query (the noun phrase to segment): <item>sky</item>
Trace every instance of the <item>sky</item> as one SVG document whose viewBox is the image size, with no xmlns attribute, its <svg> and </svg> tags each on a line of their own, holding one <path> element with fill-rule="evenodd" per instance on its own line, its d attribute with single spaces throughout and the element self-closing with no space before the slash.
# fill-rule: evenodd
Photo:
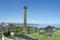
<svg viewBox="0 0 60 40">
<path fill-rule="evenodd" d="M 5 22 L 11 22 L 15 23 L 13 22 L 18 23 L 23 23 L 24 21 L 24 5 L 27 5 L 28 9 L 27 10 L 27 23 L 31 23 L 44 24 L 60 24 L 60 0 L 0 0 L 0 23 L 4 21 Z"/>
</svg>

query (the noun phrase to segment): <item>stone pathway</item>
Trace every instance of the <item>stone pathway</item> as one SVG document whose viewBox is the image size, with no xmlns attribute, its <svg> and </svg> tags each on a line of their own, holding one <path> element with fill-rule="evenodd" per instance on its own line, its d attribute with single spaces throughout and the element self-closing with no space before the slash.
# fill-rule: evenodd
<svg viewBox="0 0 60 40">
<path fill-rule="evenodd" d="M 14 40 L 12 39 L 5 37 L 4 36 L 4 40 Z"/>
</svg>

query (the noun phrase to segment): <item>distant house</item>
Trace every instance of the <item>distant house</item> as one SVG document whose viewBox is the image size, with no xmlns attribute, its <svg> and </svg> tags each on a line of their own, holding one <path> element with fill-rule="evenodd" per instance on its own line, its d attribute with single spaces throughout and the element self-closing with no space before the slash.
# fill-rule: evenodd
<svg viewBox="0 0 60 40">
<path fill-rule="evenodd" d="M 38 40 L 36 39 L 32 38 L 25 35 L 15 35 L 14 40 Z"/>
<path fill-rule="evenodd" d="M 52 36 L 53 32 L 53 27 L 49 26 L 48 26 L 44 29 L 46 29 L 46 33 L 48 36 Z"/>
</svg>

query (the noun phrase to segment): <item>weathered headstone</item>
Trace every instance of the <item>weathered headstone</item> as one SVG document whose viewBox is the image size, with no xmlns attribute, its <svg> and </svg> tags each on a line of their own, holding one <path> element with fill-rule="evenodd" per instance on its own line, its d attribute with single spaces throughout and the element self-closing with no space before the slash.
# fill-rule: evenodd
<svg viewBox="0 0 60 40">
<path fill-rule="evenodd" d="M 14 36 L 14 32 L 11 32 L 11 36 Z"/>
<path fill-rule="evenodd" d="M 54 26 L 53 25 L 53 30 L 55 33 L 56 30 Z"/>
<path fill-rule="evenodd" d="M 39 33 L 40 34 L 45 34 L 45 32 L 44 28 L 40 28 Z"/>
<path fill-rule="evenodd" d="M 46 28 L 46 33 L 48 36 L 52 36 L 53 32 L 53 27 L 49 26 L 48 26 Z"/>
</svg>

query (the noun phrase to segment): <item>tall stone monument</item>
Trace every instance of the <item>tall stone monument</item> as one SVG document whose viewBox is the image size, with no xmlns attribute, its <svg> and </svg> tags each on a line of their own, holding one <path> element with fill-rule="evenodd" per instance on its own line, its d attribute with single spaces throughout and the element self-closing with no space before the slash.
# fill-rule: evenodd
<svg viewBox="0 0 60 40">
<path fill-rule="evenodd" d="M 27 6 L 25 4 L 24 9 L 24 29 L 23 30 L 26 35 L 27 31 Z"/>
</svg>

